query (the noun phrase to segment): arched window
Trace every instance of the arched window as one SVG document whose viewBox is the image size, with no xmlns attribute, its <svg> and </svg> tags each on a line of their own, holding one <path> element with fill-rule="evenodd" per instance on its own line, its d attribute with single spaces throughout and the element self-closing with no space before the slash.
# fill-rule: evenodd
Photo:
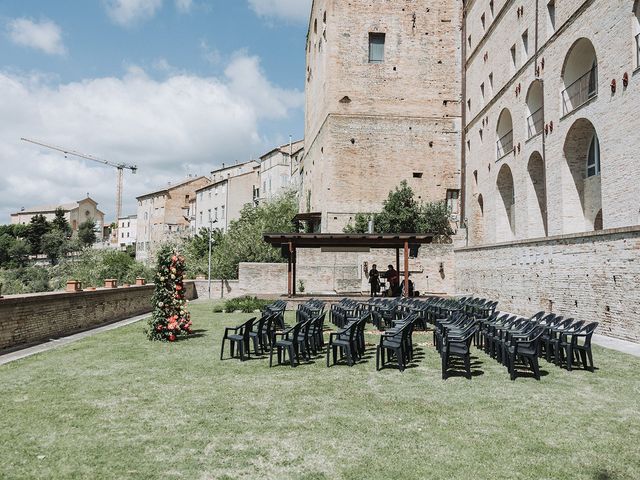
<svg viewBox="0 0 640 480">
<path fill-rule="evenodd" d="M 586 38 L 579 38 L 572 46 L 566 56 L 562 71 L 563 89 L 562 95 L 563 116 L 580 107 L 596 96 L 598 92 L 598 80 L 597 57 L 594 46 L 590 40 Z"/>
<path fill-rule="evenodd" d="M 594 134 L 590 143 L 587 159 L 587 177 L 597 176 L 600 175 L 600 147 L 598 138 L 596 133 Z"/>
<path fill-rule="evenodd" d="M 633 19 L 634 48 L 635 67 L 640 69 L 640 1 L 637 1 L 634 8 L 635 9 Z"/>
<path fill-rule="evenodd" d="M 512 117 L 509 110 L 505 108 L 502 110 L 497 123 L 496 134 L 497 138 L 496 143 L 496 158 L 499 160 L 512 152 L 514 144 L 513 135 L 513 128 Z"/>
</svg>

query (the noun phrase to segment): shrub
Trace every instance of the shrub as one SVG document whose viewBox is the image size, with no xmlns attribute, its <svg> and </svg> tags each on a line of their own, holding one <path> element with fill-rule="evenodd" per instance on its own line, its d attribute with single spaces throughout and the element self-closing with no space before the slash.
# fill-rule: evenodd
<svg viewBox="0 0 640 480">
<path fill-rule="evenodd" d="M 258 299 L 257 297 L 252 297 L 246 296 L 233 299 L 227 300 L 224 305 L 224 311 L 227 313 L 231 313 L 239 310 L 245 313 L 251 313 L 257 310 L 261 310 L 271 303 L 271 301 Z"/>
</svg>

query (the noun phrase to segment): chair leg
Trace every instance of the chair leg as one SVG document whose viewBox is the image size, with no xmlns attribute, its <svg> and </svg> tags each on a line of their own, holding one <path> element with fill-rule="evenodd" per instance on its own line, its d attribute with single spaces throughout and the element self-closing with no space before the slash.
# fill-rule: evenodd
<svg viewBox="0 0 640 480">
<path fill-rule="evenodd" d="M 467 375 L 467 377 L 470 381 L 472 377 L 471 378 L 470 359 L 470 355 L 468 354 L 464 356 L 464 362 Z"/>
<path fill-rule="evenodd" d="M 573 354 L 574 353 L 571 345 L 568 345 L 567 348 L 567 368 L 570 372 L 572 370 Z"/>
<path fill-rule="evenodd" d="M 447 356 L 445 352 L 444 351 L 441 358 L 442 372 L 442 379 L 445 380 L 447 379 L 447 368 L 448 364 L 447 360 L 448 360 Z"/>
<path fill-rule="evenodd" d="M 540 373 L 538 360 L 537 356 L 533 356 L 531 359 L 532 368 L 533 370 L 535 379 L 539 381 L 540 379 Z"/>
<path fill-rule="evenodd" d="M 587 350 L 587 354 L 589 361 L 589 363 L 590 365 L 589 369 L 592 373 L 594 370 L 594 365 L 593 361 L 592 352 L 590 348 Z"/>
<path fill-rule="evenodd" d="M 223 355 L 225 342 L 225 338 L 223 338 L 222 341 L 222 343 L 220 355 L 220 360 L 223 360 Z"/>
<path fill-rule="evenodd" d="M 295 351 L 295 345 L 292 345 L 288 347 L 288 351 L 290 359 L 290 364 L 293 369 L 295 367 L 295 363 L 297 359 L 297 354 Z"/>
<path fill-rule="evenodd" d="M 511 366 L 510 371 L 510 378 L 513 382 L 516 378 L 516 370 L 515 363 L 516 359 L 515 358 L 515 354 L 513 354 L 512 356 L 511 354 L 510 363 Z"/>
<path fill-rule="evenodd" d="M 234 358 L 235 354 L 234 355 L 235 347 L 235 342 L 233 341 L 231 341 L 230 344 L 231 358 Z"/>
<path fill-rule="evenodd" d="M 326 363 L 327 369 L 330 365 L 330 352 L 331 348 L 330 345 L 327 349 L 326 354 Z"/>
<path fill-rule="evenodd" d="M 269 359 L 269 365 L 270 369 L 272 367 L 273 353 L 273 349 L 271 349 Z"/>
</svg>

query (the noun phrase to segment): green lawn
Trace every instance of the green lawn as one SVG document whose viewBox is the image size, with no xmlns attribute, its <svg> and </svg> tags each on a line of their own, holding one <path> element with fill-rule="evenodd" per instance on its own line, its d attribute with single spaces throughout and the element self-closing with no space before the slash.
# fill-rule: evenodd
<svg viewBox="0 0 640 480">
<path fill-rule="evenodd" d="M 457 377 L 442 382 L 438 356 L 431 344 L 431 335 L 415 334 L 422 351 L 416 367 L 402 373 L 391 369 L 376 373 L 374 349 L 368 359 L 355 367 L 339 366 L 326 369 L 323 357 L 294 369 L 286 366 L 268 369 L 268 359 L 219 361 L 222 325 L 236 324 L 248 315 L 213 314 L 211 304 L 193 303 L 194 325 L 201 335 L 174 344 L 148 343 L 141 323 L 97 335 L 71 345 L 1 366 L 0 478 L 93 479 L 262 479 L 403 479 L 566 478 L 607 479 L 640 478 L 640 359 L 613 351 L 595 347 L 596 372 L 566 371 L 542 362 L 542 369 L 549 373 L 539 382 L 527 377 L 511 382 L 505 369 L 482 353 L 477 353 L 479 374 L 470 381 Z"/>
</svg>

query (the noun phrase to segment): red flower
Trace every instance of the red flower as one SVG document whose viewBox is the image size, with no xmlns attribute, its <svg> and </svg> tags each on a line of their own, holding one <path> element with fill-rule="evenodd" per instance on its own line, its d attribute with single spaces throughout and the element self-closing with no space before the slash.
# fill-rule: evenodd
<svg viewBox="0 0 640 480">
<path fill-rule="evenodd" d="M 176 339 L 176 337 L 173 333 L 169 335 L 168 339 L 170 342 L 174 342 Z"/>
</svg>

